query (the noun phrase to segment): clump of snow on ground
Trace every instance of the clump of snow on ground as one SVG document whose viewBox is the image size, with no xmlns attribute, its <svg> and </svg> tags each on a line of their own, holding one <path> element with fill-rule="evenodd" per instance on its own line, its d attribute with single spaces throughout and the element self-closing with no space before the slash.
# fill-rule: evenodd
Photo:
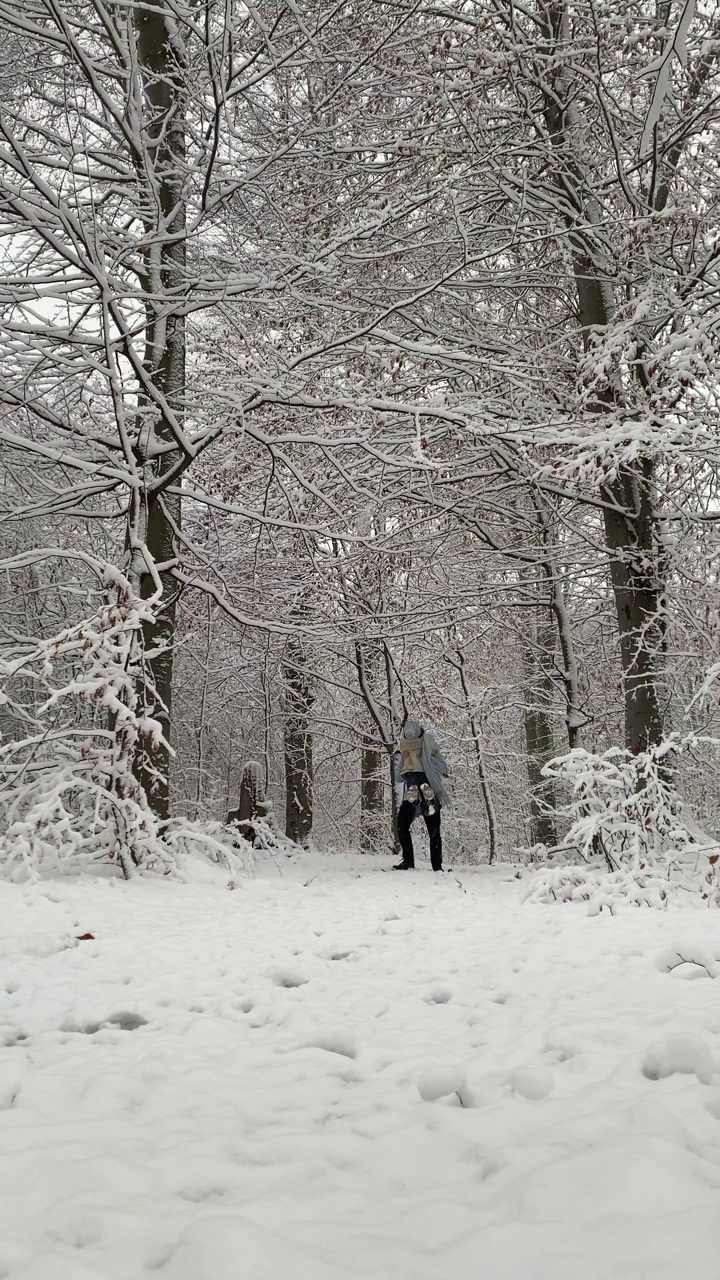
<svg viewBox="0 0 720 1280">
<path fill-rule="evenodd" d="M 531 1100 L 538 1101 L 547 1097 L 552 1091 L 554 1084 L 554 1078 L 551 1071 L 545 1067 L 532 1065 L 518 1068 L 510 1073 L 509 1082 L 512 1089 L 517 1093 Z"/>
<path fill-rule="evenodd" d="M 702 1084 L 710 1084 L 714 1070 L 713 1057 L 707 1044 L 699 1035 L 690 1033 L 674 1033 L 648 1048 L 643 1065 L 643 1072 L 650 1080 L 659 1080 L 675 1074 L 693 1074 Z"/>
<path fill-rule="evenodd" d="M 504 868 L 457 869 L 457 877 L 384 874 L 379 858 L 298 856 L 265 861 L 227 893 L 227 872 L 197 863 L 186 881 L 71 879 L 23 886 L 0 884 L 0 1275 L 5 1280 L 472 1280 L 686 1280 L 717 1280 L 720 1171 L 720 1010 L 710 973 L 720 958 L 717 913 L 675 910 L 588 917 L 584 908 L 521 904 L 521 884 Z M 459 1106 L 458 1084 L 475 1105 Z"/>
<path fill-rule="evenodd" d="M 694 977 L 698 976 L 697 969 L 704 970 L 707 977 L 714 979 L 720 975 L 720 965 L 715 958 L 714 954 L 708 948 L 699 946 L 690 939 L 686 942 L 676 943 L 661 952 L 656 959 L 656 965 L 661 972 L 671 972 L 679 970 Z M 688 969 L 683 968 L 688 965 Z"/>
<path fill-rule="evenodd" d="M 439 1066 L 433 1068 L 429 1068 L 422 1072 L 418 1080 L 418 1088 L 421 1098 L 426 1101 L 433 1101 L 450 1096 L 456 1096 L 463 1106 L 472 1105 L 465 1073 L 457 1068 L 450 1066 Z"/>
</svg>

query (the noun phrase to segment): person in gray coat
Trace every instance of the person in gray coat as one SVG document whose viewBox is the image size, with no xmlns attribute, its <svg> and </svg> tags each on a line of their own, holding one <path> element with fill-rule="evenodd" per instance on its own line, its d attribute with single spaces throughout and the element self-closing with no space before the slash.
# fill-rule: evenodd
<svg viewBox="0 0 720 1280">
<path fill-rule="evenodd" d="M 398 777 L 403 784 L 402 800 L 398 814 L 398 835 L 402 852 L 402 861 L 392 869 L 405 870 L 414 869 L 414 851 L 410 827 L 419 813 L 423 817 L 430 839 L 430 856 L 433 871 L 442 871 L 441 809 L 449 803 L 449 795 L 446 784 L 448 766 L 432 731 L 424 728 L 416 721 L 407 720 L 397 747 L 399 762 Z"/>
</svg>

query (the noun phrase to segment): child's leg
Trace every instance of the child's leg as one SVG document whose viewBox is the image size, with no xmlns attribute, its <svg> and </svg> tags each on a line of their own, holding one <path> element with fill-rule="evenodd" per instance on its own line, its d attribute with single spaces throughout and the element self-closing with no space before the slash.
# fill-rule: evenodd
<svg viewBox="0 0 720 1280">
<path fill-rule="evenodd" d="M 434 812 L 425 816 L 425 822 L 428 832 L 430 840 L 430 851 L 431 863 L 433 870 L 438 871 L 442 869 L 442 840 L 440 827 L 441 819 L 441 812 L 439 808 Z"/>
<path fill-rule="evenodd" d="M 403 856 L 403 861 L 410 866 L 414 866 L 414 852 L 410 829 L 416 814 L 415 806 L 404 800 L 398 812 L 398 834 Z"/>
</svg>

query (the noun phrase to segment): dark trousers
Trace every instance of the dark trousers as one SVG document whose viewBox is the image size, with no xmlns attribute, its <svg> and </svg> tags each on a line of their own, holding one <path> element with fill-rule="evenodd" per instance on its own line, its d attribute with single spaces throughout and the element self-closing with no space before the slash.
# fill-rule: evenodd
<svg viewBox="0 0 720 1280">
<path fill-rule="evenodd" d="M 418 807 L 405 800 L 401 804 L 398 814 L 398 834 L 404 861 L 410 865 L 414 865 L 414 851 L 410 828 L 418 812 Z M 441 812 L 439 807 L 433 814 L 423 815 L 430 841 L 430 851 L 431 863 L 433 870 L 440 870 L 442 866 L 442 841 L 440 828 L 441 818 Z"/>
</svg>

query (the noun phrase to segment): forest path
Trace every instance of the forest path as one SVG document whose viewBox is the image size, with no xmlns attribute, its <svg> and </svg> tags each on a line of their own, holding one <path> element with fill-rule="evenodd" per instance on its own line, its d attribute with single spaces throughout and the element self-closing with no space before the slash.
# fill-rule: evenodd
<svg viewBox="0 0 720 1280">
<path fill-rule="evenodd" d="M 656 956 L 675 942 L 720 954 L 720 918 L 715 912 L 626 912 L 592 919 L 571 907 L 525 906 L 509 868 L 390 874 L 378 860 L 349 856 L 278 859 L 229 893 L 217 871 L 198 866 L 189 883 L 80 881 L 0 889 L 0 1277 L 27 1280 L 470 1280 L 717 1280 L 720 1270 L 720 1062 L 720 987 L 701 967 L 661 973 Z M 432 1066 L 464 1071 L 474 1106 L 462 1108 L 455 1097 L 423 1102 L 417 1079 Z"/>
</svg>

